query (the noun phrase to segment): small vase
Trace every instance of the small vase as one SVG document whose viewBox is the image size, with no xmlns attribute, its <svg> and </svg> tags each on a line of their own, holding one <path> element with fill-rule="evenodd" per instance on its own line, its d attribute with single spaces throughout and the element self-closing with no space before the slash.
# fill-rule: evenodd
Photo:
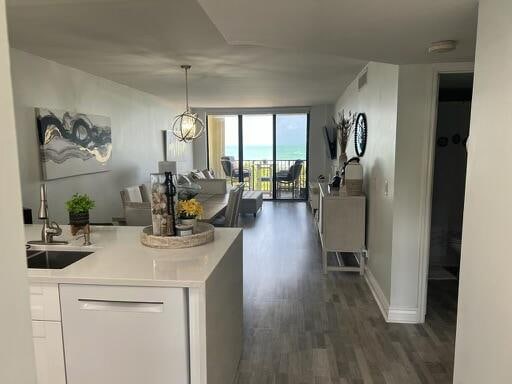
<svg viewBox="0 0 512 384">
<path fill-rule="evenodd" d="M 195 229 L 197 224 L 197 219 L 195 218 L 189 218 L 183 219 L 183 217 L 180 221 L 182 225 L 189 225 L 193 227 L 193 229 Z"/>
</svg>

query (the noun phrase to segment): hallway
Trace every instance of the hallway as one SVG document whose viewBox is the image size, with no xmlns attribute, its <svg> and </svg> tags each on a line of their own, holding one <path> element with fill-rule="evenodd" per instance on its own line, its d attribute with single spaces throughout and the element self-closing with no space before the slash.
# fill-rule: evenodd
<svg viewBox="0 0 512 384">
<path fill-rule="evenodd" d="M 320 246 L 310 212 L 305 203 L 266 202 L 256 220 L 249 216 L 243 216 L 244 235 L 244 348 L 237 383 L 265 384 L 396 383 L 451 383 L 452 376 L 456 317 L 453 306 L 441 310 L 442 298 L 437 289 L 429 289 L 429 314 L 425 325 L 386 324 L 365 281 L 358 274 L 334 273 L 325 276 L 321 273 Z"/>
</svg>

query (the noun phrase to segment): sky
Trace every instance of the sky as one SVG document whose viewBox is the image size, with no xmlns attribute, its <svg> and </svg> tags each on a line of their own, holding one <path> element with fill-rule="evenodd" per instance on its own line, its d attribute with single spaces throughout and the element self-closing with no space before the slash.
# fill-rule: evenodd
<svg viewBox="0 0 512 384">
<path fill-rule="evenodd" d="M 307 114 L 288 114 L 286 115 L 276 115 L 276 138 L 278 145 L 306 146 L 306 138 Z M 272 146 L 273 141 L 272 128 L 272 115 L 243 115 L 243 132 L 245 145 Z M 238 116 L 225 116 L 225 146 L 231 146 L 238 145 Z"/>
</svg>

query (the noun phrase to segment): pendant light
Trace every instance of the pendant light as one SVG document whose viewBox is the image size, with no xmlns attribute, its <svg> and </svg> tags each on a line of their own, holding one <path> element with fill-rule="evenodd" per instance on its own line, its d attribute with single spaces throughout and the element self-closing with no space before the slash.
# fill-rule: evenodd
<svg viewBox="0 0 512 384">
<path fill-rule="evenodd" d="M 192 67 L 189 65 L 181 65 L 181 68 L 185 70 L 186 99 L 186 110 L 181 114 L 176 116 L 172 125 L 172 131 L 174 135 L 179 141 L 188 143 L 199 137 L 203 134 L 205 126 L 197 114 L 192 113 L 189 106 L 188 93 L 188 70 Z"/>
</svg>

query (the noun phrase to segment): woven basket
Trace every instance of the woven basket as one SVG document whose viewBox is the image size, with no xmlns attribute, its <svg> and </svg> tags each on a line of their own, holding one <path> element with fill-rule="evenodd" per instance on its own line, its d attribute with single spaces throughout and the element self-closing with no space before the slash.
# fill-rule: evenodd
<svg viewBox="0 0 512 384">
<path fill-rule="evenodd" d="M 144 228 L 141 234 L 141 243 L 147 247 L 158 248 L 162 249 L 167 248 L 173 249 L 186 248 L 198 246 L 205 244 L 214 240 L 214 226 L 210 224 L 202 222 L 198 222 L 195 231 L 194 229 L 194 234 L 182 237 L 178 236 L 167 237 L 163 236 L 154 236 L 152 233 L 152 227 L 148 227 Z"/>
</svg>

